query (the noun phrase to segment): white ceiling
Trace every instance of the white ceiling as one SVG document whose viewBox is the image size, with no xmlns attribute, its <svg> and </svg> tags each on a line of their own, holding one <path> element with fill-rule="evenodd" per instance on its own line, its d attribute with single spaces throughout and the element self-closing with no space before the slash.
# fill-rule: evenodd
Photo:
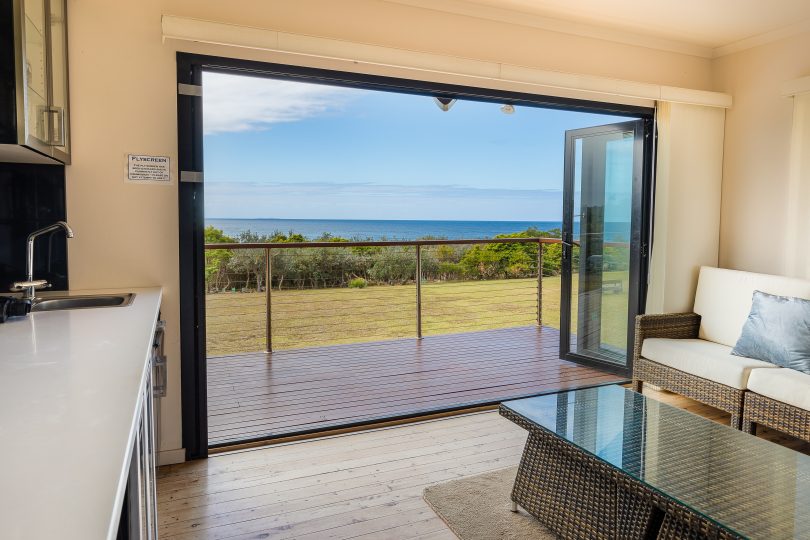
<svg viewBox="0 0 810 540">
<path fill-rule="evenodd" d="M 645 38 L 650 46 L 707 56 L 717 56 L 792 33 L 807 28 L 810 21 L 810 0 L 387 0 L 399 3 L 540 27 L 566 32 L 642 44 Z"/>
</svg>

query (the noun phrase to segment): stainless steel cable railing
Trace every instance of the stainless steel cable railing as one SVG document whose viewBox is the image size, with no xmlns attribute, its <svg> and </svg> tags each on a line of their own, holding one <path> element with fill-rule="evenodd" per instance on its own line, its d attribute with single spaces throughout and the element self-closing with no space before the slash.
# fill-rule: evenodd
<svg viewBox="0 0 810 540">
<path fill-rule="evenodd" d="M 559 238 L 492 238 L 488 239 L 338 242 L 215 243 L 206 245 L 207 327 L 209 356 L 329 344 L 381 340 L 437 334 L 543 324 L 543 279 L 559 275 Z"/>
</svg>

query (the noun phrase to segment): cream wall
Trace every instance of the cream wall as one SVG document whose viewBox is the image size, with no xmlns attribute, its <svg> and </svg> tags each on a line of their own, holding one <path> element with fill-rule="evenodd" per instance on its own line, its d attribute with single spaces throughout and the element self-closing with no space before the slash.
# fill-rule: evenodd
<svg viewBox="0 0 810 540">
<path fill-rule="evenodd" d="M 793 118 L 793 99 L 780 95 L 784 83 L 810 74 L 810 32 L 717 59 L 713 63 L 713 86 L 715 90 L 732 93 L 735 105 L 727 111 L 721 216 L 720 265 L 729 268 L 810 278 L 810 268 L 791 263 L 791 254 L 797 250 L 808 251 L 807 236 L 810 232 L 804 226 L 804 222 L 789 212 L 791 194 L 789 176 L 791 137 Z"/>
<path fill-rule="evenodd" d="M 169 389 L 163 404 L 161 424 L 162 461 L 182 459 L 181 449 L 178 294 L 177 186 L 140 186 L 123 183 L 124 154 L 138 152 L 176 157 L 175 42 L 161 40 L 161 14 L 169 14 L 264 27 L 272 29 L 541 68 L 700 89 L 711 89 L 710 63 L 707 59 L 619 44 L 369 0 L 296 0 L 208 2 L 172 0 L 68 0 L 70 79 L 73 161 L 67 168 L 68 218 L 77 235 L 69 244 L 71 288 L 164 286 L 163 314 L 168 323 Z M 290 60 L 278 54 L 195 44 L 181 44 L 185 51 L 276 61 Z"/>
<path fill-rule="evenodd" d="M 810 168 L 810 85 L 806 84 L 802 91 L 793 95 L 793 120 L 790 151 L 790 162 L 787 211 L 786 218 L 788 225 L 785 241 L 787 246 L 786 261 L 786 269 L 789 274 L 804 277 L 810 277 L 810 237 L 807 233 L 810 229 Z M 810 76 L 803 80 L 810 84 Z"/>
<path fill-rule="evenodd" d="M 654 230 L 646 313 L 688 312 L 692 310 L 699 266 L 717 266 L 718 262 L 725 109 L 682 104 L 659 103 L 657 110 L 658 137 L 655 196 Z"/>
</svg>

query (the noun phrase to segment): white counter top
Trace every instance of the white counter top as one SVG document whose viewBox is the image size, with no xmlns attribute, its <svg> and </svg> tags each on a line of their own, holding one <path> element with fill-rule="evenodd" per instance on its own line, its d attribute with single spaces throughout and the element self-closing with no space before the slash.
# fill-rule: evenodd
<svg viewBox="0 0 810 540">
<path fill-rule="evenodd" d="M 0 327 L 0 537 L 7 539 L 73 538 L 87 540 L 106 538 L 117 529 L 117 519 L 123 499 L 137 412 L 161 298 L 161 289 L 156 288 L 107 291 L 72 291 L 71 294 L 110 292 L 135 292 L 135 297 L 129 306 L 34 313 L 25 318 L 11 319 Z"/>
</svg>

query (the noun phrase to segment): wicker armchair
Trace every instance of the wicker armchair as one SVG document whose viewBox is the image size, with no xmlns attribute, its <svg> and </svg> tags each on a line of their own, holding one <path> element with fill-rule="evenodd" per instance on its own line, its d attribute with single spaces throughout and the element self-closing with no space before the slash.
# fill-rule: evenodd
<svg viewBox="0 0 810 540">
<path fill-rule="evenodd" d="M 741 430 L 744 395 L 746 391 L 738 389 L 678 370 L 647 359 L 642 356 L 642 345 L 646 338 L 697 339 L 702 317 L 695 313 L 678 313 L 676 314 L 657 314 L 641 315 L 636 318 L 633 364 L 632 384 L 635 391 L 642 392 L 643 382 L 657 386 L 722 410 L 731 414 L 730 426 Z"/>
<path fill-rule="evenodd" d="M 810 411 L 805 410 L 760 394 L 750 391 L 745 393 L 745 399 L 741 430 L 751 434 L 756 434 L 757 425 L 764 425 L 810 443 Z"/>
</svg>

